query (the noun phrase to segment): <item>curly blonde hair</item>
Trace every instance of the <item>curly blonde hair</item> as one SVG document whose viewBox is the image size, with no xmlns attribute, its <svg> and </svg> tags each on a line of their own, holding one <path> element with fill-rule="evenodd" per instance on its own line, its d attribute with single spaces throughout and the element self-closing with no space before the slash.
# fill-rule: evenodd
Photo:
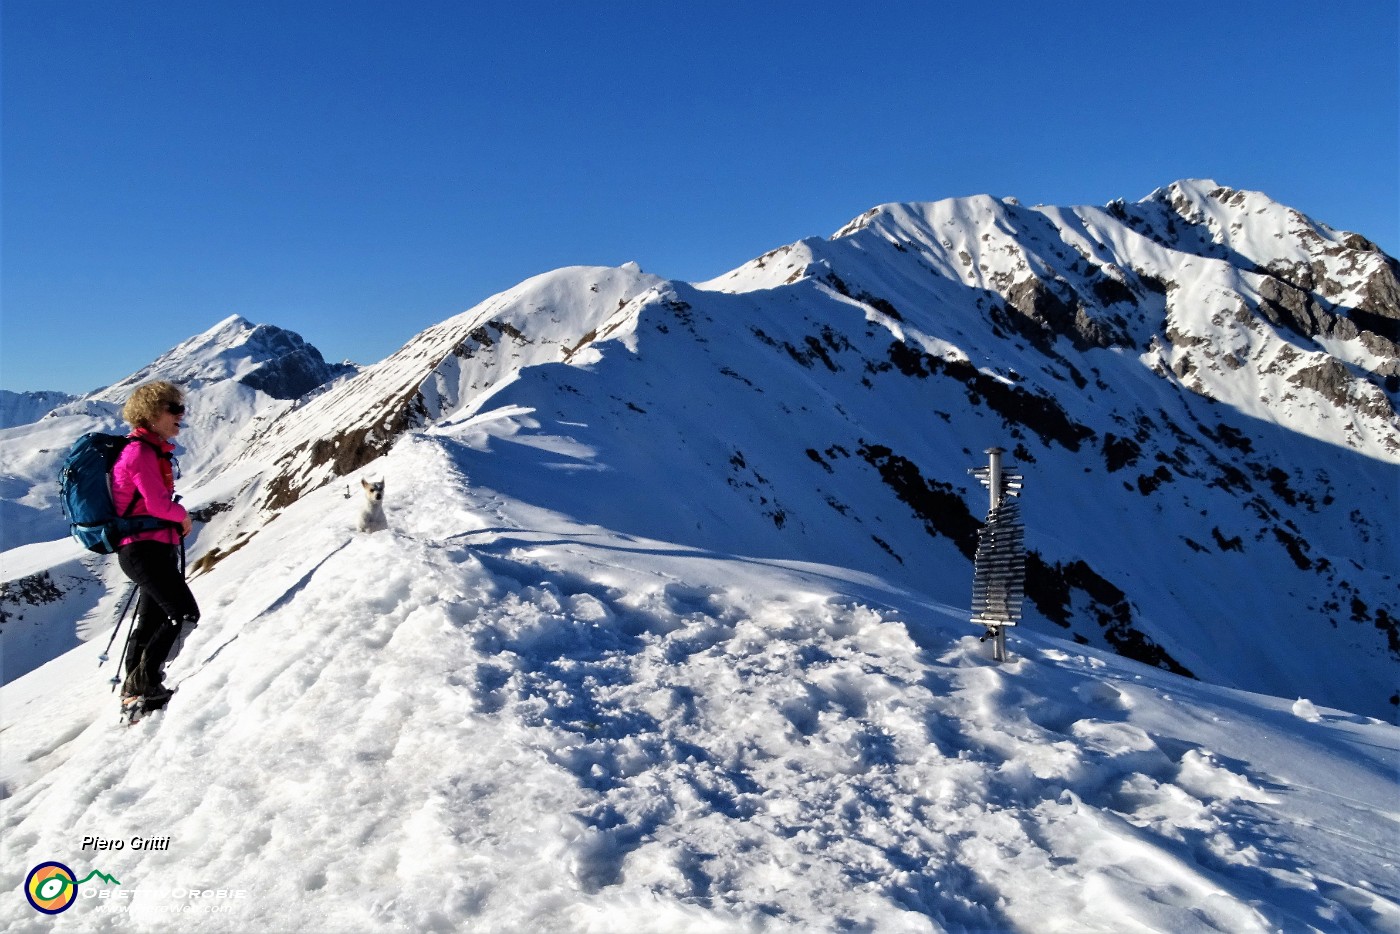
<svg viewBox="0 0 1400 934">
<path fill-rule="evenodd" d="M 167 404 L 183 404 L 183 391 L 173 383 L 161 379 L 140 385 L 132 393 L 122 409 L 122 419 L 135 428 L 143 427 L 150 428 L 156 418 L 166 411 Z"/>
</svg>

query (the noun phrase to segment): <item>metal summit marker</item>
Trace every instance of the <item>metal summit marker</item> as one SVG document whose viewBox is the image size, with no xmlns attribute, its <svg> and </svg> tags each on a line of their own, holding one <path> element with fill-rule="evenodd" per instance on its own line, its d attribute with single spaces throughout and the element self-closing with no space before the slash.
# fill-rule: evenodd
<svg viewBox="0 0 1400 934">
<path fill-rule="evenodd" d="M 988 467 L 969 469 L 990 491 L 990 505 L 986 523 L 980 532 L 975 561 L 971 621 L 989 627 L 980 641 L 993 640 L 993 660 L 1001 662 L 1006 660 L 1005 627 L 1017 625 L 1021 616 L 1024 597 L 1026 558 L 1024 544 L 1024 528 L 1019 505 L 1008 500 L 1019 497 L 1023 483 L 1022 474 L 1003 471 L 1001 459 L 1004 450 L 998 447 L 986 449 L 989 459 Z"/>
</svg>

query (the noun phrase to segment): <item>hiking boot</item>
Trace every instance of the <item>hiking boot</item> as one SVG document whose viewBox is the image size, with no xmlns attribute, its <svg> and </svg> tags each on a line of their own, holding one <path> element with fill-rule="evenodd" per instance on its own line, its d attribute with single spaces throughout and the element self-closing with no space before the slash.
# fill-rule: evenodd
<svg viewBox="0 0 1400 934">
<path fill-rule="evenodd" d="M 162 710 L 166 705 L 175 690 L 161 686 L 143 694 L 131 694 L 123 693 L 121 700 L 121 707 L 122 719 L 128 726 L 133 725 L 143 718 L 149 713 Z"/>
<path fill-rule="evenodd" d="M 173 694 L 174 690 L 161 684 L 147 691 L 142 699 L 146 711 L 157 710 L 163 708 Z"/>
<path fill-rule="evenodd" d="M 139 665 L 133 669 L 129 669 L 122 685 L 121 691 L 123 698 L 144 695 L 151 684 L 150 680 L 146 674 L 144 665 Z"/>
</svg>

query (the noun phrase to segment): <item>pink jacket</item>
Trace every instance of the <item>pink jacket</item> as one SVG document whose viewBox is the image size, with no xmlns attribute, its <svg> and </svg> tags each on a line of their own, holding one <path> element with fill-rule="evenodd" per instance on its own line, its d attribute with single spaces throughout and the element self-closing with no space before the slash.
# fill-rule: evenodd
<svg viewBox="0 0 1400 934">
<path fill-rule="evenodd" d="M 173 501 L 174 485 L 172 462 L 169 457 L 156 453 L 172 454 L 175 446 L 145 428 L 138 428 L 128 436 L 135 439 L 123 449 L 113 468 L 113 486 L 114 504 L 119 515 L 124 514 L 139 492 L 139 499 L 131 515 L 147 515 L 181 524 L 187 516 L 186 508 Z M 181 536 L 180 528 L 161 528 L 120 539 L 119 547 L 135 541 L 156 541 L 178 546 Z"/>
</svg>

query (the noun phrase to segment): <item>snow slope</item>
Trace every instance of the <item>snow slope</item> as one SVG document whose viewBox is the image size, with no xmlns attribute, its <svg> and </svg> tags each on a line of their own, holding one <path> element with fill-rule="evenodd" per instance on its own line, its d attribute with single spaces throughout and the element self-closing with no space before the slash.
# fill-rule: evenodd
<svg viewBox="0 0 1400 934">
<path fill-rule="evenodd" d="M 3 925 L 14 931 L 50 929 L 18 894 L 29 867 L 48 858 L 115 877 L 121 885 L 90 881 L 56 926 L 72 930 L 169 930 L 173 911 L 186 931 L 545 930 L 1379 931 L 1400 926 L 1400 876 L 1394 860 L 1397 728 L 1337 711 L 1215 688 L 1024 630 L 1009 665 L 994 667 L 955 610 L 847 570 L 697 549 L 620 534 L 510 499 L 468 480 L 481 455 L 457 430 L 416 435 L 377 464 L 391 491 L 390 533 L 354 534 L 354 505 L 329 486 L 300 499 L 248 547 L 193 583 L 207 618 L 171 671 L 181 688 L 166 713 L 120 728 L 90 643 L 3 689 Z M 129 841 L 121 852 L 81 850 L 84 835 Z M 170 838 L 168 851 L 134 851 L 131 838 Z"/>
</svg>

